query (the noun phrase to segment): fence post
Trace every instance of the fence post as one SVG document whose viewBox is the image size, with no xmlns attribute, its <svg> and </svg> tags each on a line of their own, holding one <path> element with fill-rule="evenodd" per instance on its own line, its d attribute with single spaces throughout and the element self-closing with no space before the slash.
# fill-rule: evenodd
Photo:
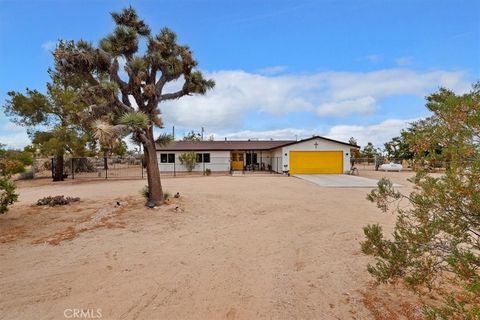
<svg viewBox="0 0 480 320">
<path fill-rule="evenodd" d="M 54 177 L 54 159 L 52 156 L 51 163 L 51 170 L 52 180 Z"/>
<path fill-rule="evenodd" d="M 74 173 L 75 169 L 74 164 L 74 159 L 72 156 L 71 161 L 72 175 L 72 181 L 74 178 Z"/>
<path fill-rule="evenodd" d="M 105 175 L 105 179 L 109 178 L 108 177 L 108 168 L 107 157 L 104 157 L 104 161 Z"/>
<path fill-rule="evenodd" d="M 141 177 L 143 180 L 144 176 L 144 172 L 143 161 L 140 162 L 141 173 Z"/>
<path fill-rule="evenodd" d="M 205 175 L 205 162 L 203 161 L 203 175 Z M 203 159 L 202 159 L 203 160 Z"/>
</svg>

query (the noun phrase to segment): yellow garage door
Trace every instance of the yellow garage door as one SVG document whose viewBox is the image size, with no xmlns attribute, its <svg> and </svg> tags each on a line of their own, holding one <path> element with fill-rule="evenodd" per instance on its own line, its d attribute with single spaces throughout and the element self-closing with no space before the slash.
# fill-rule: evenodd
<svg viewBox="0 0 480 320">
<path fill-rule="evenodd" d="M 322 174 L 326 173 L 337 174 L 343 173 L 343 151 L 290 151 L 290 174 Z"/>
</svg>

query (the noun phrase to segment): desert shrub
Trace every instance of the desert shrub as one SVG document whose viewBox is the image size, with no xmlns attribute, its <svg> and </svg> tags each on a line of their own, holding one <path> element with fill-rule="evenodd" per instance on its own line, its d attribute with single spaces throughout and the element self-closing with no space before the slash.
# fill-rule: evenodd
<svg viewBox="0 0 480 320">
<path fill-rule="evenodd" d="M 14 191 L 16 191 L 16 186 L 11 180 L 11 175 L 15 173 L 19 173 L 25 170 L 23 163 L 17 160 L 5 159 L 1 159 L 0 162 L 0 214 L 6 213 L 8 211 L 8 207 L 18 200 L 18 194 Z"/>
<path fill-rule="evenodd" d="M 33 163 L 32 153 L 28 151 L 12 150 L 6 150 L 2 147 L 0 151 L 0 158 L 15 160 L 27 166 L 32 165 Z"/>
<path fill-rule="evenodd" d="M 8 211 L 8 207 L 18 200 L 18 194 L 15 192 L 16 188 L 14 183 L 10 180 L 10 176 L 7 176 L 4 175 L 0 176 L 0 214 L 6 213 Z"/>
<path fill-rule="evenodd" d="M 33 167 L 29 169 L 21 173 L 20 172 L 19 180 L 29 180 L 34 179 L 35 173 L 34 174 L 34 169 Z"/>
<path fill-rule="evenodd" d="M 427 107 L 434 114 L 430 117 L 412 124 L 415 129 L 409 139 L 409 144 L 421 163 L 438 159 L 449 159 L 449 165 L 444 175 L 437 177 L 430 175 L 420 167 L 416 170 L 416 176 L 410 180 L 415 186 L 415 191 L 409 194 L 403 194 L 395 189 L 390 181 L 386 179 L 380 180 L 377 188 L 368 195 L 368 200 L 375 202 L 383 212 L 391 211 L 396 214 L 396 222 L 391 239 L 385 238 L 382 229 L 378 224 L 365 226 L 364 231 L 366 240 L 360 245 L 364 253 L 375 257 L 375 263 L 368 266 L 368 271 L 380 282 L 394 282 L 401 280 L 414 291 L 433 290 L 445 299 L 443 305 L 423 306 L 424 314 L 427 319 L 480 319 L 480 139 L 480 85 L 476 85 L 471 93 L 456 95 L 451 91 L 444 89 L 428 97 Z M 409 204 L 398 205 L 401 200 Z M 443 147 L 437 152 L 439 145 Z"/>
<path fill-rule="evenodd" d="M 194 152 L 187 152 L 179 155 L 179 159 L 182 165 L 186 165 L 185 166 L 188 172 L 191 172 L 195 167 L 197 162 L 196 161 L 196 153 Z"/>
<path fill-rule="evenodd" d="M 171 198 L 171 196 L 170 192 L 166 191 L 165 191 L 163 195 L 165 201 L 166 200 L 167 200 Z"/>
<path fill-rule="evenodd" d="M 37 205 L 40 206 L 52 206 L 50 207 L 62 205 L 67 205 L 73 202 L 77 202 L 80 201 L 80 197 L 66 197 L 62 195 L 57 195 L 59 196 L 49 196 L 42 198 L 37 201 Z"/>
<path fill-rule="evenodd" d="M 11 175 L 21 173 L 25 171 L 25 165 L 19 161 L 11 159 L 2 159 L 1 158 L 0 163 L 1 168 L 0 169 L 4 175 Z"/>
<path fill-rule="evenodd" d="M 140 193 L 144 198 L 148 200 L 149 198 L 149 190 L 148 185 L 146 185 L 141 189 Z"/>
<path fill-rule="evenodd" d="M 10 150 L 4 150 L 5 145 L 0 144 L 0 215 L 8 211 L 8 207 L 18 200 L 18 194 L 15 192 L 16 186 L 11 180 L 12 175 L 25 172 L 25 165 L 33 165 L 33 160 L 30 152 L 26 151 Z"/>
<path fill-rule="evenodd" d="M 205 170 L 205 174 L 208 176 L 210 176 L 212 172 L 210 168 L 209 170 L 208 168 Z"/>
<path fill-rule="evenodd" d="M 149 192 L 148 185 L 146 185 L 141 189 L 140 193 L 144 198 L 148 200 L 149 198 Z M 163 195 L 164 200 L 170 199 L 171 197 L 171 193 L 167 191 L 165 191 L 164 190 Z"/>
<path fill-rule="evenodd" d="M 74 170 L 75 173 L 84 173 L 95 172 L 97 171 L 93 160 L 88 158 L 74 158 L 73 162 Z M 65 161 L 64 165 L 66 169 L 70 172 L 71 172 L 72 168 L 72 160 L 70 159 Z"/>
</svg>

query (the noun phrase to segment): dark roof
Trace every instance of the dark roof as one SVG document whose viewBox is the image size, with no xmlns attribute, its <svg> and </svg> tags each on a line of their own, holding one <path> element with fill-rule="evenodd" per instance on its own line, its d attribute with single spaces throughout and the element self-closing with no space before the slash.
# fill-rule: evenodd
<svg viewBox="0 0 480 320">
<path fill-rule="evenodd" d="M 218 151 L 241 150 L 269 150 L 298 143 L 315 139 L 321 139 L 346 145 L 355 148 L 359 148 L 358 146 L 343 142 L 319 136 L 316 136 L 298 141 L 290 140 L 237 140 L 215 141 L 175 141 L 165 146 L 161 146 L 157 145 L 156 149 L 162 151 Z"/>
<path fill-rule="evenodd" d="M 228 140 L 226 141 L 175 141 L 165 146 L 161 146 L 157 145 L 157 150 L 170 151 L 186 151 L 190 150 L 195 151 L 204 151 L 208 150 L 212 151 L 231 150 L 268 150 L 276 148 L 295 141 L 289 140 L 267 140 L 263 141 L 259 140 Z"/>
</svg>

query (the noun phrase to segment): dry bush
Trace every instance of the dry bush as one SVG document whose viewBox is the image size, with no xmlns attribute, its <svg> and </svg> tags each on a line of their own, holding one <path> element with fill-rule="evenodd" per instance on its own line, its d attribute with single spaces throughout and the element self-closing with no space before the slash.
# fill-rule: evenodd
<svg viewBox="0 0 480 320">
<path fill-rule="evenodd" d="M 50 206 L 52 207 L 62 205 L 67 205 L 73 202 L 77 202 L 80 201 L 80 197 L 66 197 L 62 195 L 58 195 L 60 196 L 49 196 L 39 199 L 36 204 L 39 206 Z"/>
</svg>

